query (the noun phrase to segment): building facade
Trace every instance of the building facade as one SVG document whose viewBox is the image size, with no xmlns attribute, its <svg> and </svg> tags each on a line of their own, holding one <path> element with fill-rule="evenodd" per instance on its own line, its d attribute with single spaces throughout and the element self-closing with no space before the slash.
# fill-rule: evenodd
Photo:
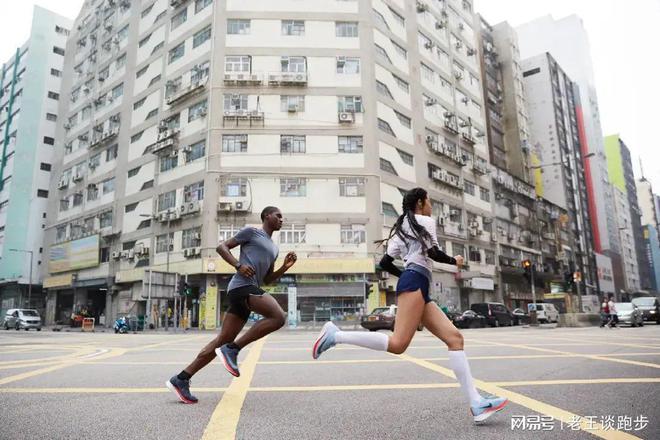
<svg viewBox="0 0 660 440">
<path fill-rule="evenodd" d="M 593 240 L 587 202 L 587 193 L 579 133 L 579 123 L 576 113 L 576 104 L 579 99 L 579 89 L 548 52 L 522 61 L 524 83 L 527 97 L 532 137 L 534 142 L 533 149 L 539 163 L 533 167 L 537 170 L 538 182 L 537 187 L 542 186 L 543 198 L 565 210 L 567 215 L 559 220 L 568 227 L 569 244 L 561 244 L 560 257 L 568 280 L 574 273 L 574 291 L 578 296 L 586 294 L 595 295 L 599 291 Z"/>
<path fill-rule="evenodd" d="M 52 194 L 49 187 L 54 157 L 56 124 L 59 118 L 58 107 L 63 70 L 66 41 L 72 21 L 40 7 L 34 7 L 29 38 L 2 67 L 2 75 L 0 81 L 0 137 L 2 144 L 0 161 L 0 316 L 4 316 L 5 310 L 15 307 L 29 307 L 45 311 L 45 301 L 41 286 L 41 281 L 46 261 L 43 251 L 44 228 L 47 222 L 47 203 Z"/>
<path fill-rule="evenodd" d="M 258 1 L 156 1 L 146 6 L 135 1 L 87 1 L 76 20 L 67 48 L 63 101 L 59 110 L 67 120 L 58 127 L 56 167 L 47 236 L 50 253 L 47 320 L 58 321 L 82 312 L 108 321 L 121 314 L 146 314 L 152 324 L 162 323 L 173 304 L 173 273 L 186 277 L 191 290 L 180 307 L 188 325 L 214 327 L 226 308 L 226 286 L 233 270 L 215 254 L 216 245 L 247 225 L 260 225 L 259 213 L 268 204 L 280 207 L 286 219 L 284 229 L 274 236 L 282 256 L 291 249 L 299 254 L 298 262 L 278 285 L 266 287 L 294 319 L 305 320 L 351 317 L 367 306 L 384 304 L 393 293 L 393 282 L 378 276 L 374 262 L 383 251 L 372 242 L 385 234 L 401 212 L 402 192 L 416 186 L 429 187 L 441 242 L 448 253 L 465 255 L 470 269 L 455 278 L 454 267 L 437 265 L 432 294 L 439 301 L 457 306 L 494 298 L 495 246 L 491 237 L 491 188 L 474 14 L 469 1 L 418 2 L 413 9 L 402 0 L 300 2 L 291 0 L 265 5 Z M 378 284 L 378 293 L 365 298 L 365 282 Z"/>
<path fill-rule="evenodd" d="M 636 189 L 637 197 L 641 214 L 641 220 L 644 243 L 644 250 L 648 266 L 650 287 L 651 291 L 658 293 L 660 290 L 660 258 L 660 244 L 658 241 L 658 232 L 660 228 L 658 213 L 655 207 L 655 202 L 656 196 L 654 195 L 650 181 L 643 177 L 636 181 Z"/>
<path fill-rule="evenodd" d="M 578 134 L 584 158 L 583 165 L 588 196 L 587 203 L 594 243 L 594 250 L 602 266 L 600 274 L 612 267 L 615 285 L 622 287 L 624 274 L 621 262 L 618 227 L 613 215 L 614 209 L 613 189 L 608 180 L 607 162 L 605 156 L 602 130 L 588 36 L 580 17 L 572 15 L 559 19 L 555 19 L 548 15 L 531 21 L 516 28 L 520 39 L 520 51 L 523 59 L 549 52 L 571 79 L 578 84 L 580 98 L 576 103 L 575 116 L 578 122 Z"/>
</svg>

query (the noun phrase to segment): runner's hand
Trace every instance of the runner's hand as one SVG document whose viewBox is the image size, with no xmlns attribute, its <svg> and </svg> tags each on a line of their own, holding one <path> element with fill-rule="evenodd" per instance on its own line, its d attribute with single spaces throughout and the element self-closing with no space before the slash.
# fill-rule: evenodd
<svg viewBox="0 0 660 440">
<path fill-rule="evenodd" d="M 287 270 L 294 265 L 297 260 L 297 256 L 295 252 L 289 252 L 285 257 L 283 265 Z"/>
<path fill-rule="evenodd" d="M 250 278 L 255 275 L 255 271 L 253 267 L 249 265 L 243 264 L 239 267 L 238 272 L 245 277 Z"/>
<path fill-rule="evenodd" d="M 456 264 L 459 268 L 463 266 L 464 262 L 464 257 L 461 255 L 457 255 L 453 258 L 456 260 Z"/>
</svg>

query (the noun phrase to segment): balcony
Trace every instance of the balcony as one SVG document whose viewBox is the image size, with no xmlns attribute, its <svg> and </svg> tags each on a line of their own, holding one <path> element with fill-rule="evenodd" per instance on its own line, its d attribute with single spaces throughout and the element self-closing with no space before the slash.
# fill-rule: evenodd
<svg viewBox="0 0 660 440">
<path fill-rule="evenodd" d="M 166 150 L 173 147 L 178 143 L 179 129 L 164 129 L 158 133 L 157 142 L 154 144 L 151 152 L 155 154 L 161 153 Z"/>
<path fill-rule="evenodd" d="M 278 72 L 274 73 L 268 73 L 268 86 L 284 86 L 303 87 L 307 86 L 308 80 L 308 76 L 306 72 L 289 73 L 285 72 Z"/>
<path fill-rule="evenodd" d="M 205 87 L 207 82 L 207 77 L 199 80 L 192 82 L 185 86 L 180 86 L 166 96 L 166 101 L 167 105 L 171 106 L 175 105 L 184 101 L 188 98 L 194 96 L 199 93 L 203 91 Z"/>
<path fill-rule="evenodd" d="M 107 142 L 113 139 L 118 135 L 119 131 L 119 127 L 115 127 L 104 131 L 99 135 L 93 137 L 89 145 L 89 150 L 99 147 L 103 145 Z"/>
<path fill-rule="evenodd" d="M 432 151 L 438 155 L 451 160 L 460 166 L 465 166 L 467 163 L 466 157 L 458 153 L 453 149 L 449 147 L 444 144 L 440 144 L 434 141 L 429 142 L 427 139 L 427 143 Z"/>
<path fill-rule="evenodd" d="M 459 177 L 450 174 L 443 170 L 439 168 L 431 167 L 430 170 L 431 171 L 430 175 L 431 179 L 437 182 L 447 185 L 456 189 L 463 190 L 463 186 L 461 181 Z"/>
<path fill-rule="evenodd" d="M 489 171 L 488 162 L 485 160 L 479 157 L 475 157 L 472 168 L 474 172 L 474 173 L 478 174 L 483 175 L 487 174 Z"/>
<path fill-rule="evenodd" d="M 223 127 L 225 127 L 227 122 L 234 122 L 237 127 L 243 123 L 252 127 L 255 125 L 265 126 L 264 114 L 265 113 L 257 110 L 237 109 L 225 110 L 223 114 Z"/>
<path fill-rule="evenodd" d="M 224 84 L 227 86 L 258 86 L 262 84 L 263 80 L 262 75 L 245 72 L 226 72 L 224 76 Z"/>
<path fill-rule="evenodd" d="M 444 117 L 444 129 L 453 134 L 457 134 L 459 133 L 459 129 L 454 115 L 450 112 L 445 112 Z"/>
</svg>

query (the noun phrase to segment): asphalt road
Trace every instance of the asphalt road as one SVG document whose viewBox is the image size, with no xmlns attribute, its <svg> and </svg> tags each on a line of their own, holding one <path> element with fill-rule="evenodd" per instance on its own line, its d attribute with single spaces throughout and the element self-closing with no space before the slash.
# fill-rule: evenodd
<svg viewBox="0 0 660 440">
<path fill-rule="evenodd" d="M 483 391 L 507 396 L 512 403 L 481 426 L 473 423 L 463 396 L 448 367 L 447 352 L 443 344 L 426 331 L 419 332 L 405 355 L 398 356 L 345 346 L 334 348 L 317 361 L 311 359 L 311 346 L 317 332 L 282 330 L 241 352 L 241 378 L 233 379 L 216 360 L 192 379 L 192 389 L 201 402 L 195 405 L 183 405 L 164 387 L 165 380 L 182 369 L 211 337 L 211 333 L 117 335 L 110 333 L 69 333 L 0 331 L 0 439 L 202 439 L 410 439 L 627 438 L 660 439 L 660 326 L 648 325 L 642 328 L 604 329 L 557 329 L 509 328 L 465 330 L 466 348 L 477 385 Z"/>
</svg>

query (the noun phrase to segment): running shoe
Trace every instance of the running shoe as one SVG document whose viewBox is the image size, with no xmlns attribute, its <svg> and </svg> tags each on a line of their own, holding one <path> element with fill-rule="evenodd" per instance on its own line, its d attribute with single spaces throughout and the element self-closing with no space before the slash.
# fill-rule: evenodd
<svg viewBox="0 0 660 440">
<path fill-rule="evenodd" d="M 166 383 L 167 388 L 176 394 L 180 401 L 186 404 L 194 404 L 198 402 L 198 399 L 190 393 L 190 380 L 185 380 L 179 379 L 176 375 L 169 379 Z"/>
<path fill-rule="evenodd" d="M 323 327 L 313 347 L 313 352 L 312 354 L 314 359 L 318 359 L 321 354 L 336 345 L 335 339 L 335 335 L 340 329 L 329 320 Z"/>
<path fill-rule="evenodd" d="M 490 416 L 503 409 L 508 403 L 508 399 L 500 397 L 493 396 L 491 397 L 484 397 L 480 405 L 476 407 L 474 406 L 471 407 L 471 412 L 474 418 L 474 422 L 482 422 L 489 418 Z"/>
<path fill-rule="evenodd" d="M 220 348 L 216 348 L 215 351 L 216 355 L 220 357 L 225 367 L 229 373 L 236 377 L 240 376 L 237 359 L 239 353 L 239 349 L 229 347 L 228 344 L 223 344 Z"/>
</svg>

